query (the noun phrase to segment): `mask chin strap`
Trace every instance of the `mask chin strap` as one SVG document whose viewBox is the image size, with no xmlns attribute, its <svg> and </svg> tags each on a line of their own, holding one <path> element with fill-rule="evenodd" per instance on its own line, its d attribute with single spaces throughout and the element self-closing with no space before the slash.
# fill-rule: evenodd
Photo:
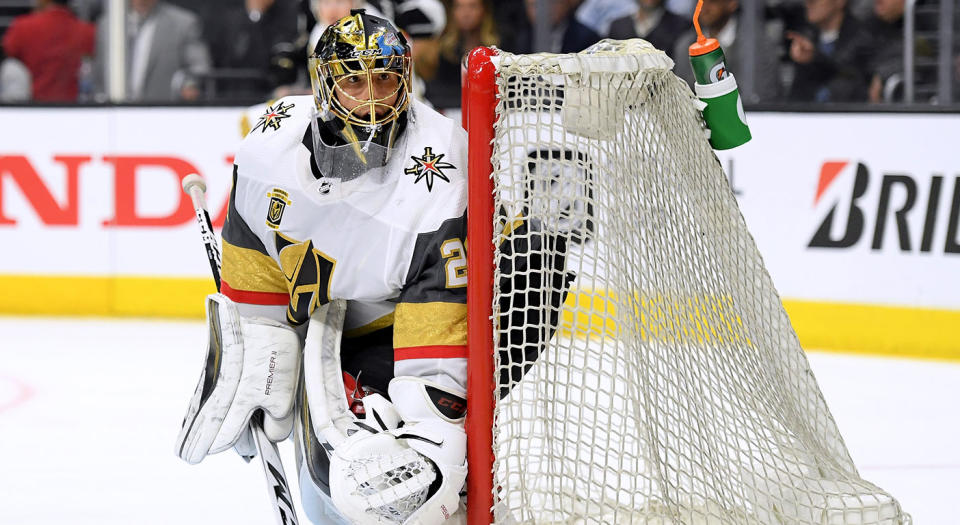
<svg viewBox="0 0 960 525">
<path fill-rule="evenodd" d="M 346 123 L 343 129 L 343 133 L 348 142 L 352 145 L 355 152 L 360 160 L 365 164 L 367 163 L 366 154 L 369 150 L 370 145 L 374 142 L 374 137 L 383 131 L 384 124 L 377 124 L 364 128 L 368 132 L 365 140 L 360 140 L 356 133 L 352 124 Z M 389 127 L 386 132 L 387 138 L 385 146 L 387 153 L 384 162 L 390 159 L 399 126 L 397 120 L 389 122 Z"/>
<path fill-rule="evenodd" d="M 342 132 L 348 142 L 353 148 L 354 152 L 363 164 L 367 164 L 366 154 L 369 150 L 369 145 L 374 135 L 374 132 L 369 133 L 366 140 L 362 146 L 358 136 L 354 130 L 353 125 L 348 122 L 344 125 Z"/>
<path fill-rule="evenodd" d="M 369 147 L 373 139 L 374 135 L 380 131 L 381 127 L 380 125 L 376 125 L 370 128 L 369 127 L 369 132 L 367 136 L 367 140 L 365 141 L 361 151 L 365 153 L 369 151 Z"/>
</svg>

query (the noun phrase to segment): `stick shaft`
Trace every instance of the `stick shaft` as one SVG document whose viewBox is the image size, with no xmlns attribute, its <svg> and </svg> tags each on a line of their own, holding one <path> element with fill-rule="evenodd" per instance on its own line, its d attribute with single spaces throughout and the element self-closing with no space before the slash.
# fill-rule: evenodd
<svg viewBox="0 0 960 525">
<path fill-rule="evenodd" d="M 275 519 L 278 525 L 298 525 L 298 521 L 276 442 L 270 441 L 263 429 L 262 411 L 258 411 L 251 419 L 250 425 L 259 455 L 261 458 L 268 487 Z M 221 289 L 221 256 L 205 200 L 205 184 L 192 184 L 184 188 L 192 202 L 214 280 L 218 291 Z"/>
<path fill-rule="evenodd" d="M 206 205 L 204 192 L 199 186 L 192 186 L 188 192 L 192 202 L 195 211 L 197 222 L 200 228 L 202 241 L 204 243 L 211 271 L 218 291 L 221 289 L 221 255 L 217 245 L 217 241 Z"/>
</svg>

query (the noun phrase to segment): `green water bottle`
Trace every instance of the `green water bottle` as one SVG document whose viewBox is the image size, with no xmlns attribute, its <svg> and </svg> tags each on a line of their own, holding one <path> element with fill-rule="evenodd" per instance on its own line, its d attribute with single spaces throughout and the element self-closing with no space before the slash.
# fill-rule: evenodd
<svg viewBox="0 0 960 525">
<path fill-rule="evenodd" d="M 726 68 L 724 54 L 716 38 L 701 38 L 689 47 L 690 60 L 696 81 L 695 91 L 699 99 L 707 105 L 702 112 L 707 126 L 711 130 L 710 143 L 713 148 L 719 150 L 729 149 L 742 145 L 751 139 L 751 134 L 747 124 L 735 78 Z"/>
</svg>

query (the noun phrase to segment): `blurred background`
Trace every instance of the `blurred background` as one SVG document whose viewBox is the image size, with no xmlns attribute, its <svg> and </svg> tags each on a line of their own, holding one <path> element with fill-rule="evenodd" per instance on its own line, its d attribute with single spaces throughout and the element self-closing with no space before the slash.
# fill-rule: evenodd
<svg viewBox="0 0 960 525">
<path fill-rule="evenodd" d="M 517 53 L 579 51 L 603 38 L 645 38 L 674 59 L 676 75 L 693 83 L 686 47 L 694 41 L 691 0 L 0 0 L 0 473 L 0 523 L 263 523 L 268 519 L 257 468 L 222 454 L 192 468 L 175 459 L 171 447 L 204 357 L 203 297 L 214 290 L 190 201 L 180 190 L 180 178 L 196 171 L 208 181 L 208 204 L 216 229 L 224 224 L 235 148 L 279 96 L 310 93 L 305 59 L 324 28 L 354 7 L 364 7 L 394 20 L 413 42 L 416 96 L 454 119 L 460 118 L 460 63 L 465 52 L 481 44 Z M 960 467 L 960 245 L 960 0 L 704 0 L 700 20 L 705 33 L 719 40 L 740 88 L 753 141 L 717 155 L 804 348 L 817 355 L 811 362 L 863 476 L 894 493 L 920 524 L 956 524 Z"/>
<path fill-rule="evenodd" d="M 116 102 L 174 103 L 184 101 L 251 103 L 308 89 L 305 58 L 325 26 L 353 7 L 365 7 L 391 18 L 413 38 L 419 82 L 417 92 L 436 107 L 446 109 L 459 107 L 459 63 L 464 51 L 478 45 L 495 45 L 509 52 L 576 52 L 603 38 L 645 38 L 677 60 L 679 75 L 692 82 L 685 51 L 692 39 L 694 0 L 289 0 L 0 0 L 0 34 L 3 60 L 0 93 L 3 102 Z M 747 104 L 792 104 L 805 108 L 820 104 L 851 104 L 886 108 L 895 105 L 951 105 L 960 91 L 960 20 L 956 0 L 705 0 L 701 20 L 705 33 L 720 40 Z"/>
</svg>

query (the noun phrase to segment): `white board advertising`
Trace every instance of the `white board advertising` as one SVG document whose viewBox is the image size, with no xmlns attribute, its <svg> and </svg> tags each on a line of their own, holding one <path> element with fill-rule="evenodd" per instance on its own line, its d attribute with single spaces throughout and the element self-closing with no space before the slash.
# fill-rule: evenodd
<svg viewBox="0 0 960 525">
<path fill-rule="evenodd" d="M 232 172 L 232 154 L 240 140 L 241 108 L 167 108 L 57 109 L 5 108 L 0 111 L 0 121 L 10 123 L 0 145 L 0 239 L 6 248 L 0 260 L 0 274 L 138 275 L 147 276 L 203 276 L 208 272 L 204 252 L 197 239 L 195 217 L 189 200 L 180 189 L 180 178 L 193 171 L 201 174 L 208 182 L 208 204 L 215 222 L 222 223 Z"/>
<path fill-rule="evenodd" d="M 960 115 L 884 114 L 802 114 L 764 113 L 749 116 L 753 140 L 739 149 L 717 153 L 728 174 L 746 220 L 782 297 L 813 300 L 955 309 L 960 308 L 960 159 L 957 155 L 957 139 L 960 135 Z"/>
<path fill-rule="evenodd" d="M 754 139 L 738 149 L 718 153 L 776 286 L 784 298 L 933 308 L 960 309 L 960 159 L 956 156 L 956 141 L 960 134 L 960 115 L 905 114 L 807 114 L 759 113 L 748 116 Z M 194 170 L 207 178 L 209 207 L 215 223 L 222 223 L 231 179 L 232 154 L 240 140 L 240 122 L 244 108 L 0 108 L 0 121 L 11 123 L 0 142 L 0 240 L 5 248 L 0 260 L 0 274 L 205 277 L 208 272 L 189 201 L 181 192 L 178 179 Z"/>
</svg>

